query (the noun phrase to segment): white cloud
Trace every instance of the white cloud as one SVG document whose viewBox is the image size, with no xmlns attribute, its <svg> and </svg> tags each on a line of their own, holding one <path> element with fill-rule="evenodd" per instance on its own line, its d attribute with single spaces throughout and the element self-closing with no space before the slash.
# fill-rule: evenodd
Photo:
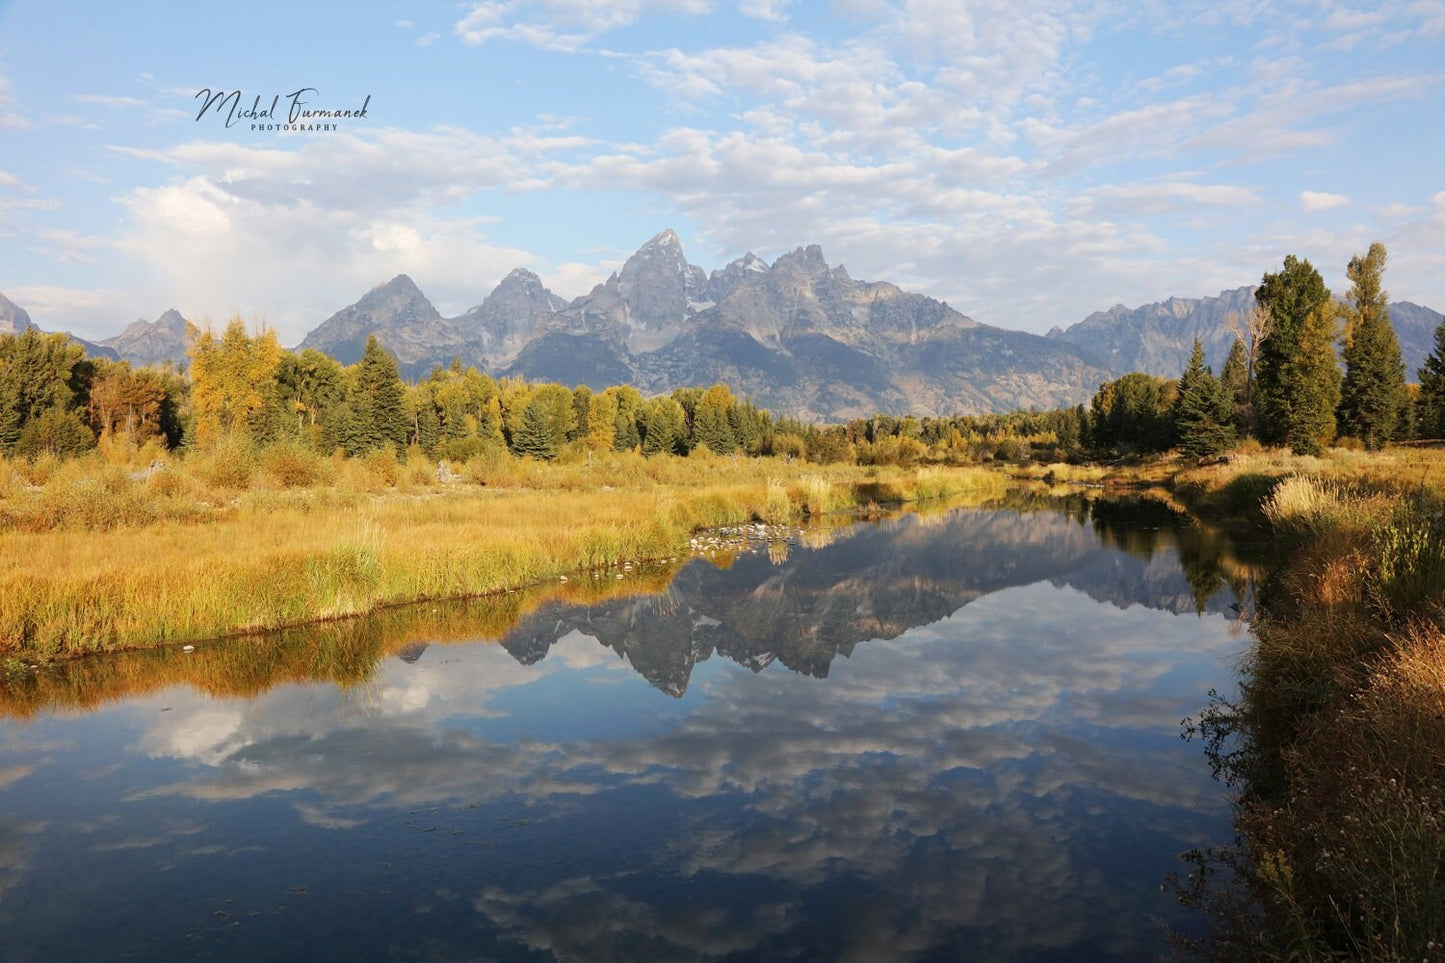
<svg viewBox="0 0 1445 963">
<path fill-rule="evenodd" d="M 454 26 L 453 31 L 466 45 L 479 46 L 495 39 L 509 40 L 561 51 L 575 51 L 600 35 L 635 22 L 644 12 L 656 11 L 677 14 L 705 14 L 711 11 L 711 0 L 486 0 L 475 4 Z"/>
<path fill-rule="evenodd" d="M 1309 191 L 1303 191 L 1300 195 L 1301 206 L 1304 211 L 1309 213 L 1325 211 L 1350 205 L 1350 199 L 1344 194 Z"/>
<path fill-rule="evenodd" d="M 71 100 L 81 103 L 98 105 L 108 107 L 142 107 L 147 105 L 146 101 L 134 97 L 91 94 L 77 94 L 71 96 Z"/>
<path fill-rule="evenodd" d="M 1088 197 L 1099 207 L 1113 208 L 1137 214 L 1165 214 L 1193 207 L 1238 207 L 1260 203 L 1261 197 L 1255 189 L 1236 185 L 1216 184 L 1201 184 L 1185 181 L 1166 181 L 1102 186 L 1089 192 Z"/>
<path fill-rule="evenodd" d="M 780 22 L 786 19 L 785 9 L 791 5 L 792 0 L 739 0 L 738 5 L 739 12 L 747 17 L 769 21 Z"/>
</svg>

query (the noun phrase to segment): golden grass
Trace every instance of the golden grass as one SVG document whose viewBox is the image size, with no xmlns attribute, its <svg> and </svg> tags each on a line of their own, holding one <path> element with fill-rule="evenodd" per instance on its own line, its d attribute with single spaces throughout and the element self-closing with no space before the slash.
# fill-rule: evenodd
<svg viewBox="0 0 1445 963">
<path fill-rule="evenodd" d="M 119 468 L 83 462 L 50 470 L 49 484 L 8 489 L 0 504 L 0 655 L 40 660 L 256 631 L 350 615 L 409 601 L 480 595 L 576 571 L 677 554 L 692 531 L 761 519 L 775 521 L 823 514 L 856 505 L 860 486 L 883 482 L 910 498 L 921 486 L 914 473 L 797 465 L 773 460 L 701 456 L 647 459 L 623 453 L 565 466 L 482 458 L 466 472 L 479 482 L 439 483 L 435 463 L 402 465 L 390 454 L 338 461 L 269 454 L 250 472 L 235 467 L 236 452 L 221 452 L 138 481 Z M 336 480 L 333 487 L 300 487 L 305 478 Z M 249 489 L 233 488 L 245 476 Z"/>
<path fill-rule="evenodd" d="M 250 697 L 287 682 L 327 681 L 346 686 L 364 685 L 373 678 L 378 660 L 421 642 L 426 644 L 501 640 L 524 617 L 548 601 L 590 605 L 615 596 L 660 592 L 672 577 L 673 565 L 633 569 L 624 582 L 609 578 L 569 580 L 475 598 L 383 609 L 359 618 L 298 626 L 262 635 L 199 645 L 189 654 L 174 646 L 114 653 L 102 659 L 78 659 L 42 667 L 14 666 L 0 680 L 0 716 L 27 718 L 43 712 L 91 710 L 105 703 L 183 684 L 217 697 Z"/>
<path fill-rule="evenodd" d="M 1262 900 L 1263 916 L 1235 914 L 1224 929 L 1242 958 L 1445 959 L 1445 634 L 1445 451 L 1394 449 L 1379 453 L 1331 450 L 1318 459 L 1261 450 L 1176 476 L 1175 492 L 1208 511 L 1255 518 L 1289 538 L 1255 627 L 1258 640 L 1244 664 L 1242 701 L 1225 723 L 1246 737 L 1225 767 L 1246 786 L 1240 817 L 1243 879 Z"/>
</svg>

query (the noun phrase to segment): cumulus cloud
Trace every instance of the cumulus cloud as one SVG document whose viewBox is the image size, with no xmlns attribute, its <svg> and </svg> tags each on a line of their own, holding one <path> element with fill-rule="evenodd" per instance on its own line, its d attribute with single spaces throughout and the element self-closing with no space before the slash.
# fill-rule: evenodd
<svg viewBox="0 0 1445 963">
<path fill-rule="evenodd" d="M 1308 191 L 1303 191 L 1300 195 L 1300 202 L 1303 210 L 1310 213 L 1330 210 L 1350 205 L 1350 199 L 1346 195 L 1335 193 Z"/>
</svg>

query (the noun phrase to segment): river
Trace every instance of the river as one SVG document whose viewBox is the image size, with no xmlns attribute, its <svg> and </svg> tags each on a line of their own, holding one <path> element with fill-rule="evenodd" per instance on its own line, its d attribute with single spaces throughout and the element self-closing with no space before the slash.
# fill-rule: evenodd
<svg viewBox="0 0 1445 963">
<path fill-rule="evenodd" d="M 1227 540 L 1150 501 L 1112 502 L 1078 497 L 1032 499 L 804 531 L 770 543 L 725 544 L 711 556 L 481 600 L 422 606 L 317 629 L 102 658 L 7 676 L 0 684 L 0 938 L 6 960 L 888 960 L 1149 960 L 1167 952 L 1166 927 L 1197 928 L 1160 886 L 1182 851 L 1230 838 L 1230 804 L 1198 747 L 1180 740 L 1180 722 L 1235 677 L 1256 570 Z"/>
</svg>

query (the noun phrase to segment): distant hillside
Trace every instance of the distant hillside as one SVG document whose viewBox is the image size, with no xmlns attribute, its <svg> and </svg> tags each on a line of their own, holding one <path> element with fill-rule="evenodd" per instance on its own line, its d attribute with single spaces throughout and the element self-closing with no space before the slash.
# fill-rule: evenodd
<svg viewBox="0 0 1445 963">
<path fill-rule="evenodd" d="M 1235 337 L 1228 324 L 1229 314 L 1246 315 L 1254 304 L 1255 285 L 1248 285 L 1205 298 L 1174 298 L 1132 309 L 1121 305 L 1093 314 L 1066 329 L 1054 329 L 1046 337 L 1073 345 L 1120 372 L 1141 371 L 1165 377 L 1177 377 L 1187 364 L 1194 337 L 1199 337 L 1206 351 L 1206 361 L 1219 371 Z M 1410 381 L 1433 348 L 1435 330 L 1443 318 L 1439 312 L 1408 302 L 1396 302 L 1389 305 Z"/>
</svg>

